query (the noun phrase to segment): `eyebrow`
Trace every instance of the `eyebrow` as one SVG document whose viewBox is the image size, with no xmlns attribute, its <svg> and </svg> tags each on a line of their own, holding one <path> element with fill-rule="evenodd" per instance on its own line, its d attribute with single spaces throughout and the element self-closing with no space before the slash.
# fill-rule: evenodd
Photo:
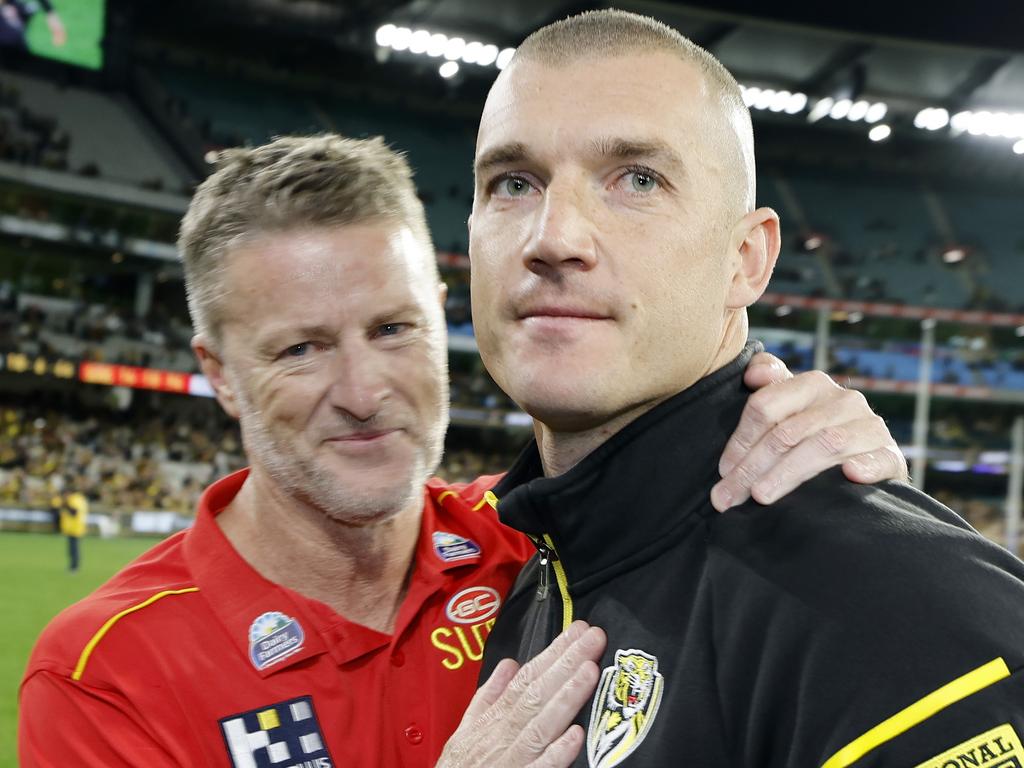
<svg viewBox="0 0 1024 768">
<path fill-rule="evenodd" d="M 680 174 L 685 171 L 685 164 L 679 153 L 667 143 L 659 140 L 637 139 L 630 139 L 619 137 L 604 137 L 591 140 L 588 144 L 588 153 L 599 158 L 627 160 L 649 159 L 662 161 L 671 165 Z M 490 149 L 480 155 L 475 164 L 474 171 L 478 176 L 498 167 L 522 164 L 532 156 L 526 147 L 522 142 L 510 142 Z"/>
<path fill-rule="evenodd" d="M 639 159 L 653 159 L 672 165 L 678 173 L 683 173 L 686 166 L 680 154 L 669 144 L 660 140 L 630 139 L 616 137 L 594 139 L 589 144 L 589 150 L 598 157 L 624 160 Z"/>
<path fill-rule="evenodd" d="M 512 142 L 507 144 L 500 145 L 483 153 L 476 161 L 474 167 L 474 173 L 478 176 L 497 167 L 521 163 L 528 158 L 529 154 L 524 144 L 520 142 Z"/>
</svg>

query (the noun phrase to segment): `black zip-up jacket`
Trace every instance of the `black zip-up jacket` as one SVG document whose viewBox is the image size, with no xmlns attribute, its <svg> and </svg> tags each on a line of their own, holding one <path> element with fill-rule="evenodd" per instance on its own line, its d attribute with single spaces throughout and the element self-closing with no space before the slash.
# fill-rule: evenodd
<svg viewBox="0 0 1024 768">
<path fill-rule="evenodd" d="M 721 453 L 749 395 L 741 380 L 754 345 L 748 345 L 739 358 L 635 420 L 562 476 L 544 479 L 536 445 L 530 445 L 495 491 L 501 521 L 530 535 L 540 550 L 518 579 L 486 644 L 483 680 L 504 656 L 528 661 L 576 617 L 603 628 L 609 638 L 599 690 L 577 720 L 588 732 L 577 766 L 745 766 L 933 768 L 1022 768 L 1024 762 L 1024 563 L 981 536 L 949 509 L 901 482 L 862 487 L 845 480 L 840 469 L 825 472 L 769 507 L 748 502 L 720 516 L 708 502 Z"/>
</svg>

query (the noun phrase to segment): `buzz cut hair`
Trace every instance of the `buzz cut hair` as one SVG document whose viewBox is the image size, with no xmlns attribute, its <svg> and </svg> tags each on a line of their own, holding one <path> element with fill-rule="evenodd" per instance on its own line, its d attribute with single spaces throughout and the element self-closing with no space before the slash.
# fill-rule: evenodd
<svg viewBox="0 0 1024 768">
<path fill-rule="evenodd" d="M 517 48 L 509 67 L 520 61 L 534 61 L 544 66 L 558 66 L 590 58 L 632 55 L 656 51 L 674 55 L 697 69 L 702 76 L 709 94 L 717 100 L 723 120 L 718 120 L 715 142 L 734 165 L 736 182 L 729 192 L 733 205 L 743 206 L 744 213 L 754 209 L 756 187 L 752 124 L 749 110 L 744 101 L 740 85 L 728 70 L 715 56 L 668 25 L 651 17 L 616 9 L 588 11 L 554 22 L 535 31 Z M 732 133 L 736 139 L 729 139 L 727 133 Z"/>
<path fill-rule="evenodd" d="M 189 311 L 194 331 L 218 345 L 223 318 L 223 299 L 230 289 L 226 282 L 226 259 L 233 248 L 252 238 L 315 227 L 331 227 L 387 221 L 407 227 L 422 244 L 433 274 L 438 270 L 423 206 L 417 195 L 410 166 L 404 156 L 388 147 L 382 137 L 354 139 L 330 133 L 317 135 L 280 137 L 257 148 L 236 148 L 219 153 L 215 170 L 197 189 L 182 220 L 177 243 L 184 270 Z"/>
</svg>

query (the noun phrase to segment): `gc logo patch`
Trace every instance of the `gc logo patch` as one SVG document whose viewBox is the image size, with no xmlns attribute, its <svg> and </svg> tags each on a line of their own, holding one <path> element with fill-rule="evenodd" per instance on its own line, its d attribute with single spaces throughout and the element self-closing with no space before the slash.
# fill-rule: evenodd
<svg viewBox="0 0 1024 768">
<path fill-rule="evenodd" d="M 587 754 L 590 768 L 611 768 L 619 764 L 637 748 L 646 736 L 655 718 L 662 697 L 664 681 L 662 674 L 658 672 L 658 662 L 656 657 L 636 649 L 616 650 L 614 665 L 603 670 L 593 705 L 587 737 Z"/>
<path fill-rule="evenodd" d="M 231 760 L 233 768 L 333 768 L 333 762 L 324 744 L 321 730 L 313 708 L 311 697 L 305 696 L 225 718 L 219 721 Z"/>
</svg>

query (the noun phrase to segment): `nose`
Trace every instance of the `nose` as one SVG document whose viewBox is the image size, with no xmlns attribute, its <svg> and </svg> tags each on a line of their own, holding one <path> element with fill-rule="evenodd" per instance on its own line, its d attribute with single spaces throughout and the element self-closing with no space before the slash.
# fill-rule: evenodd
<svg viewBox="0 0 1024 768">
<path fill-rule="evenodd" d="M 345 412 L 358 421 L 368 421 L 379 413 L 389 391 L 385 368 L 379 359 L 380 353 L 374 351 L 370 344 L 352 344 L 336 350 L 330 368 L 331 383 L 329 391 L 329 402 L 332 407 Z"/>
<path fill-rule="evenodd" d="M 524 253 L 524 262 L 529 270 L 541 276 L 557 277 L 567 270 L 586 271 L 596 266 L 593 207 L 583 183 L 567 182 L 553 183 L 546 188 L 543 205 L 538 208 L 531 236 Z"/>
</svg>

